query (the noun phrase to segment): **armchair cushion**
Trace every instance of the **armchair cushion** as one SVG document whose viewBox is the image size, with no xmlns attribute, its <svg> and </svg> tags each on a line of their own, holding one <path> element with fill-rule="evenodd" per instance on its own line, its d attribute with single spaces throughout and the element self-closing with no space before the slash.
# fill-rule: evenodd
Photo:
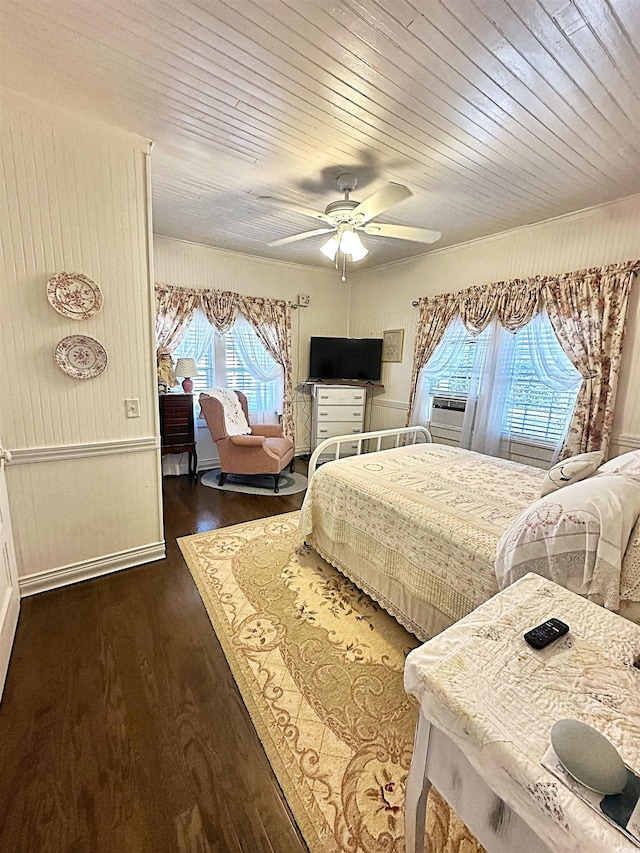
<svg viewBox="0 0 640 853">
<path fill-rule="evenodd" d="M 263 439 L 265 443 L 265 450 L 272 455 L 277 458 L 285 461 L 282 462 L 283 467 L 288 463 L 293 456 L 294 447 L 292 442 L 289 438 L 282 437 Z"/>
<path fill-rule="evenodd" d="M 262 446 L 265 441 L 265 437 L 256 435 L 230 435 L 229 438 L 232 444 L 243 447 L 254 446 Z"/>
</svg>

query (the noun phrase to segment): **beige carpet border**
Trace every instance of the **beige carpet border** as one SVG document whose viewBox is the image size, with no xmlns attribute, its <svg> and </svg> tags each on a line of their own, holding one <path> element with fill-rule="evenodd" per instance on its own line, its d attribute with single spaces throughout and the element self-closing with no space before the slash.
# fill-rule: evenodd
<svg viewBox="0 0 640 853">
<path fill-rule="evenodd" d="M 324 846 L 307 814 L 308 806 L 301 802 L 296 787 L 290 784 L 289 776 L 273 742 L 271 733 L 252 694 L 243 658 L 234 654 L 231 644 L 221 625 L 225 618 L 224 614 L 219 614 L 217 603 L 212 599 L 200 577 L 196 559 L 192 555 L 189 549 L 189 541 L 204 538 L 220 530 L 211 530 L 176 539 L 178 544 L 199 592 L 240 693 L 279 784 L 283 791 L 294 820 L 309 847 L 311 853 L 323 853 Z M 291 520 L 299 515 L 299 510 L 270 517 Z M 236 525 L 225 527 L 224 531 L 230 533 L 245 526 L 247 521 Z M 292 807 L 295 800 L 296 808 Z"/>
</svg>

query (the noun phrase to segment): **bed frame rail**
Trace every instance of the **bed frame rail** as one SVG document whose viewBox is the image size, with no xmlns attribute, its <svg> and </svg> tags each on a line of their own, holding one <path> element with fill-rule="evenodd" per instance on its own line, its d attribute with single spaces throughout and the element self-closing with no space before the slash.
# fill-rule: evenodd
<svg viewBox="0 0 640 853">
<path fill-rule="evenodd" d="M 432 438 L 428 429 L 422 426 L 406 427 L 373 431 L 363 433 L 338 436 L 326 439 L 317 446 L 310 458 L 308 473 L 309 477 L 314 473 L 319 463 L 320 456 L 326 453 L 328 449 L 335 445 L 334 459 L 340 459 L 340 446 L 345 443 L 353 443 L 357 438 L 358 447 L 355 455 L 360 455 L 364 453 L 380 451 L 383 439 L 387 437 L 395 437 L 395 442 L 393 446 L 397 448 L 400 444 L 401 438 L 405 437 L 405 444 L 416 444 L 419 436 L 423 436 L 425 443 L 432 443 Z M 375 439 L 376 447 L 372 449 L 363 450 L 363 442 L 371 439 Z"/>
</svg>

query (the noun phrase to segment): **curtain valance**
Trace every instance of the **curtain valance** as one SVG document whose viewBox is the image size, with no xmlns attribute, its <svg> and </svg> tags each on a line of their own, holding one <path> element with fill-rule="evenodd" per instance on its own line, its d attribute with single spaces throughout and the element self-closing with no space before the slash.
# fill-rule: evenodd
<svg viewBox="0 0 640 853">
<path fill-rule="evenodd" d="M 506 330 L 514 334 L 523 328 L 544 308 L 547 312 L 554 331 L 567 357 L 584 377 L 562 453 L 562 457 L 597 449 L 608 450 L 616 394 L 629 293 L 632 280 L 640 265 L 640 260 L 635 260 L 601 267 L 575 271 L 555 276 L 540 276 L 496 282 L 483 286 L 473 286 L 459 292 L 418 299 L 419 317 L 416 332 L 408 421 L 412 418 L 420 372 L 432 355 L 454 317 L 459 316 L 468 332 L 474 336 L 480 334 L 495 317 Z"/>
<path fill-rule="evenodd" d="M 294 427 L 292 401 L 291 310 L 287 301 L 248 296 L 229 291 L 189 288 L 157 283 L 155 288 L 156 300 L 156 340 L 157 350 L 164 349 L 174 351 L 183 339 L 198 308 L 201 307 L 207 319 L 221 334 L 227 332 L 233 325 L 238 314 L 242 314 L 252 326 L 262 344 L 274 360 L 284 368 L 283 433 L 294 439 Z"/>
</svg>

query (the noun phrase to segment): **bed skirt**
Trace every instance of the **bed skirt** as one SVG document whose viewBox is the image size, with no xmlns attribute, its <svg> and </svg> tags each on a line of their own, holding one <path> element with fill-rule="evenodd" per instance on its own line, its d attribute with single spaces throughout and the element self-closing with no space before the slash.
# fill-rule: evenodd
<svg viewBox="0 0 640 853">
<path fill-rule="evenodd" d="M 383 573 L 370 561 L 350 548 L 348 544 L 333 541 L 320 529 L 316 529 L 306 540 L 326 561 L 340 571 L 388 612 L 404 627 L 422 641 L 426 641 L 450 626 L 455 620 L 445 614 L 432 604 L 411 594 L 401 582 Z"/>
</svg>

